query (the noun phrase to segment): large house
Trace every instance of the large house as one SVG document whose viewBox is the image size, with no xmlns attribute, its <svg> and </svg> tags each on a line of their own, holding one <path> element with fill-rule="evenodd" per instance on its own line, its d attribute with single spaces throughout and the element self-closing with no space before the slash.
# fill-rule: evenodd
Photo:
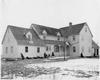
<svg viewBox="0 0 100 80">
<path fill-rule="evenodd" d="M 77 57 L 82 55 L 85 56 L 93 56 L 92 47 L 92 38 L 93 36 L 91 32 L 87 23 L 82 23 L 73 25 L 72 23 L 69 23 L 69 26 L 65 27 L 63 27 L 59 29 L 48 27 L 41 25 L 35 24 L 31 24 L 30 28 L 25 28 L 19 27 L 8 25 L 8 26 L 5 33 L 4 37 L 2 41 L 2 58 L 21 58 L 23 54 L 24 57 L 35 57 L 39 56 L 40 57 L 44 57 L 44 54 L 51 56 L 64 56 Z"/>
</svg>

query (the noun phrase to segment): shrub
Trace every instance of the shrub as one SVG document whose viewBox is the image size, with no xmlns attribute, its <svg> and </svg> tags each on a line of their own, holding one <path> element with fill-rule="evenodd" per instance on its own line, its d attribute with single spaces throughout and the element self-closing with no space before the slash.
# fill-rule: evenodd
<svg viewBox="0 0 100 80">
<path fill-rule="evenodd" d="M 47 54 L 45 52 L 44 54 L 44 58 L 47 58 Z"/>
<path fill-rule="evenodd" d="M 95 52 L 93 56 L 96 57 L 96 56 Z"/>
<path fill-rule="evenodd" d="M 55 52 L 52 52 L 52 56 L 55 56 L 54 53 Z"/>
<path fill-rule="evenodd" d="M 84 57 L 82 53 L 81 52 L 81 57 Z"/>
<path fill-rule="evenodd" d="M 21 52 L 21 57 L 23 61 L 25 58 Z"/>
</svg>

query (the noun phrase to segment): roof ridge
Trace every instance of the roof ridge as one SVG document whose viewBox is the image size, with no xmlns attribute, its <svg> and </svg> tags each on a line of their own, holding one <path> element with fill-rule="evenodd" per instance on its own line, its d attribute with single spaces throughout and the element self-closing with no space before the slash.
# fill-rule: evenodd
<svg viewBox="0 0 100 80">
<path fill-rule="evenodd" d="M 86 22 L 82 22 L 84 23 L 73 24 L 75 25 L 72 24 L 72 27 L 77 25 L 86 24 Z M 69 27 L 71 26 L 66 26 L 66 27 L 62 27 L 58 29 L 63 29 L 67 27 L 68 28 Z"/>
<path fill-rule="evenodd" d="M 35 24 L 36 25 L 43 27 L 49 28 L 60 30 L 56 28 L 50 26 L 50 27 L 49 26 L 45 26 L 40 24 Z M 33 24 L 34 26 L 34 23 L 32 23 Z"/>
<path fill-rule="evenodd" d="M 25 29 L 29 29 L 31 28 L 20 27 L 18 26 L 8 25 L 8 27 L 18 28 Z"/>
</svg>

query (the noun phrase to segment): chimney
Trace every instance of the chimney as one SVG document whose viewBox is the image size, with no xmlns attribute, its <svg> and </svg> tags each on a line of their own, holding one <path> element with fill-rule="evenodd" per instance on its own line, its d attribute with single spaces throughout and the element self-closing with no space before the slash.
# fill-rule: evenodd
<svg viewBox="0 0 100 80">
<path fill-rule="evenodd" d="M 72 26 L 72 22 L 69 22 L 69 26 Z"/>
</svg>

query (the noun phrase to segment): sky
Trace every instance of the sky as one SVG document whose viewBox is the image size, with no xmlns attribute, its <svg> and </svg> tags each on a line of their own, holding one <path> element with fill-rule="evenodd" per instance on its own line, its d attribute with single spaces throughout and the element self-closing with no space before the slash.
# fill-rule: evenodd
<svg viewBox="0 0 100 80">
<path fill-rule="evenodd" d="M 0 3 L 0 12 L 1 16 L 0 23 L 0 33 L 1 31 L 0 37 L 1 35 L 0 42 L 2 41 L 2 40 L 7 27 L 7 25 L 12 25 L 16 26 L 29 28 L 32 23 L 40 24 L 43 25 L 51 27 L 59 28 L 63 27 L 68 26 L 69 22 L 72 22 L 72 24 L 76 24 L 80 23 L 87 22 L 88 25 L 93 35 L 93 39 L 100 45 L 100 36 L 99 38 L 100 30 L 100 23 L 100 0 L 1 0 Z"/>
</svg>

